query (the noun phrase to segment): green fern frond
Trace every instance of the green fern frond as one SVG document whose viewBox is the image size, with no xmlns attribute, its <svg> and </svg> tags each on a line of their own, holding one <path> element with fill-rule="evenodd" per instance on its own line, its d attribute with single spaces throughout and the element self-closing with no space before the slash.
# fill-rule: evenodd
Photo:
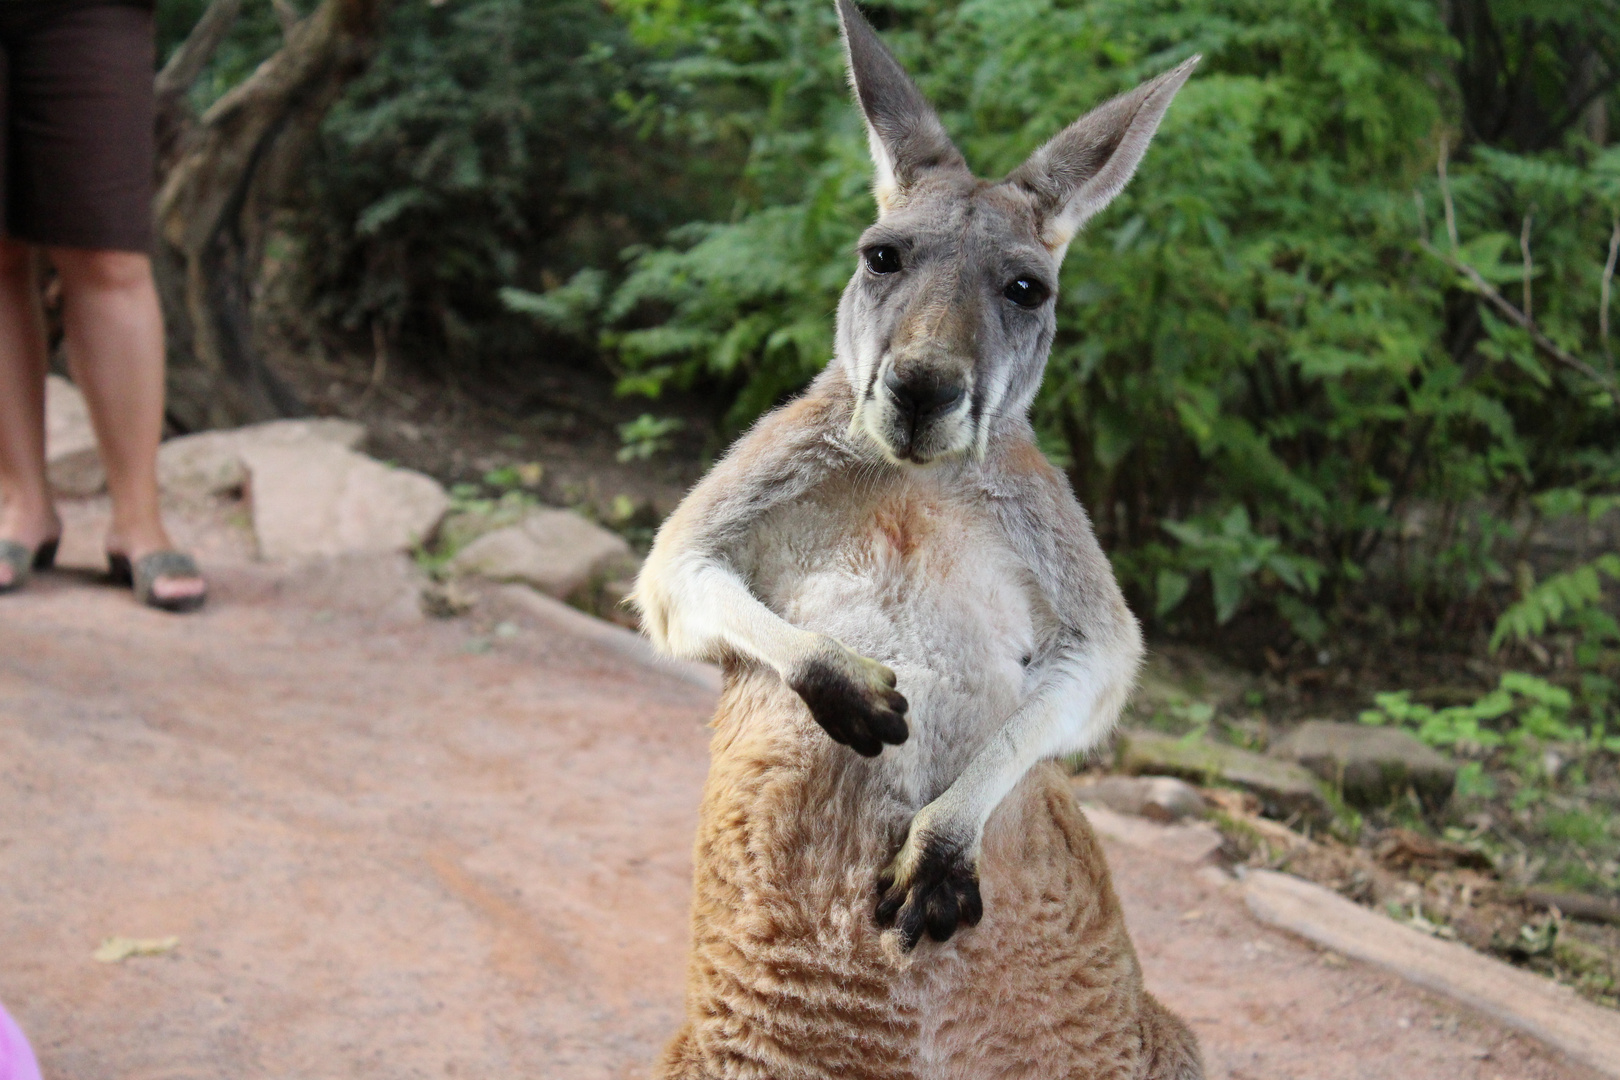
<svg viewBox="0 0 1620 1080">
<path fill-rule="evenodd" d="M 1606 553 L 1588 563 L 1551 577 L 1535 586 L 1500 615 L 1488 645 L 1494 653 L 1507 639 L 1522 641 L 1545 633 L 1548 628 L 1599 604 L 1603 601 L 1602 575 L 1620 581 L 1620 554 Z"/>
</svg>

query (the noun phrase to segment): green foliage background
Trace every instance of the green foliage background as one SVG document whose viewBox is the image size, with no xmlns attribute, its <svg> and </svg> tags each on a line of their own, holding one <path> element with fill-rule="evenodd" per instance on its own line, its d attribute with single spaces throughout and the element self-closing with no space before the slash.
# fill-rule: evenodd
<svg viewBox="0 0 1620 1080">
<path fill-rule="evenodd" d="M 1611 100 L 1620 25 L 1614 4 L 1456 3 L 1448 10 L 1427 0 L 1088 0 L 970 0 L 957 4 L 900 1 L 870 10 L 979 173 L 1000 176 L 1076 115 L 1196 52 L 1205 60 L 1174 106 L 1132 187 L 1069 251 L 1059 304 L 1060 331 L 1036 417 L 1048 452 L 1067 467 L 1125 578 L 1161 617 L 1224 623 L 1246 610 L 1275 610 L 1309 641 L 1324 634 L 1323 613 L 1375 602 L 1421 623 L 1468 621 L 1547 492 L 1579 500 L 1620 480 L 1609 346 L 1598 335 L 1601 280 L 1620 192 L 1620 153 L 1593 138 L 1589 100 Z M 670 129 L 693 145 L 746 143 L 730 218 L 683 225 L 662 245 L 634 251 L 627 277 L 596 311 L 601 343 L 626 367 L 625 389 L 654 394 L 668 384 L 718 383 L 734 392 L 733 430 L 803 382 L 827 360 L 834 301 L 852 267 L 851 242 L 873 213 L 862 129 L 846 95 L 831 6 L 817 0 L 624 2 L 636 39 L 672 59 L 659 68 Z M 1454 249 L 1436 166 L 1445 153 L 1457 256 L 1522 304 L 1521 228 L 1529 213 L 1533 314 L 1549 337 L 1599 370 L 1599 382 L 1555 364 L 1480 301 L 1444 257 Z M 1506 35 L 1509 56 L 1492 67 L 1476 39 Z"/>
<path fill-rule="evenodd" d="M 558 339 L 537 341 L 533 322 L 511 315 L 499 300 L 500 289 L 520 285 L 542 290 L 583 266 L 617 266 L 620 250 L 709 208 L 699 194 L 707 167 L 673 153 L 664 141 L 627 123 L 628 103 L 647 90 L 647 60 L 621 19 L 593 0 L 453 0 L 436 6 L 417 1 L 397 5 L 374 63 L 328 118 L 299 232 L 305 237 L 311 307 L 339 329 L 360 330 L 374 322 L 446 372 L 488 379 L 522 365 Z"/>
<path fill-rule="evenodd" d="M 1182 630 L 1279 617 L 1299 640 L 1319 642 L 1330 619 L 1371 619 L 1418 635 L 1438 626 L 1484 633 L 1515 592 L 1512 568 L 1541 517 L 1585 513 L 1620 487 L 1613 361 L 1598 309 L 1620 197 L 1620 149 L 1607 146 L 1620 69 L 1619 0 L 894 0 L 866 8 L 980 173 L 999 176 L 1075 116 L 1195 52 L 1204 54 L 1131 187 L 1069 250 L 1058 303 L 1060 330 L 1036 416 L 1045 450 L 1066 468 L 1141 609 Z M 310 312 L 366 349 L 377 327 L 405 352 L 460 379 L 508 380 L 539 363 L 605 364 L 628 395 L 694 387 L 724 404 L 714 447 L 808 380 L 829 359 L 835 299 L 853 267 L 852 241 L 874 214 L 863 130 L 848 97 L 830 0 L 400 0 L 374 64 L 327 119 L 294 225 Z M 274 47 L 279 30 L 269 3 L 252 3 L 197 93 L 216 96 Z M 1532 314 L 1546 336 L 1598 374 L 1595 380 L 1547 358 L 1447 260 L 1462 261 L 1524 308 L 1527 215 Z M 165 48 L 195 19 L 203 0 L 161 0 Z"/>
<path fill-rule="evenodd" d="M 378 329 L 401 351 L 466 386 L 519 384 L 537 358 L 590 362 L 593 350 L 510 311 L 499 299 L 503 287 L 545 291 L 583 267 L 619 268 L 625 247 L 659 237 L 688 218 L 724 212 L 731 163 L 700 156 L 633 118 L 634 104 L 656 85 L 651 52 L 634 42 L 627 21 L 596 0 L 396 0 L 372 62 L 326 117 L 284 232 L 298 264 L 303 312 L 366 349 Z M 192 91 L 201 108 L 249 75 L 282 42 L 281 24 L 269 0 L 246 0 L 235 27 Z M 159 62 L 172 52 L 207 7 L 207 0 L 158 0 Z M 317 0 L 289 0 L 300 14 L 313 10 Z"/>
</svg>

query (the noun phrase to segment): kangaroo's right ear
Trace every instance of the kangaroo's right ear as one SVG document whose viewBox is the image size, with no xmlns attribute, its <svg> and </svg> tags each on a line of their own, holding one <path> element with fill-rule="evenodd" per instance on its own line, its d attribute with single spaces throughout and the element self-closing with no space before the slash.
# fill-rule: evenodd
<svg viewBox="0 0 1620 1080">
<path fill-rule="evenodd" d="M 836 4 L 842 28 L 851 82 L 865 119 L 875 168 L 874 192 L 881 216 L 904 203 L 908 189 L 929 172 L 938 170 L 967 171 L 966 163 L 921 93 L 851 0 L 837 0 Z"/>
</svg>

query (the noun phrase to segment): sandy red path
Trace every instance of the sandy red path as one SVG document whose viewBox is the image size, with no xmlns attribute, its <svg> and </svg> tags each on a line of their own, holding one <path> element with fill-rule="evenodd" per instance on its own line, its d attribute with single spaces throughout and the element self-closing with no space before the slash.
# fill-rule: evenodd
<svg viewBox="0 0 1620 1080">
<path fill-rule="evenodd" d="M 287 576 L 219 553 L 214 554 L 215 601 L 201 617 L 175 618 L 139 609 L 86 574 L 55 574 L 0 602 L 0 997 L 33 1037 L 48 1080 L 640 1076 L 677 1021 L 682 976 L 690 840 L 706 758 L 707 692 L 488 604 L 474 619 L 424 621 L 405 571 L 387 562 L 347 563 Z M 1590 1078 L 1537 1045 L 1401 983 L 1258 926 L 1219 876 L 1112 842 L 1108 850 L 1151 986 L 1200 1032 L 1213 1078 Z M 109 935 L 181 938 L 175 953 L 107 965 L 90 955 Z"/>
</svg>

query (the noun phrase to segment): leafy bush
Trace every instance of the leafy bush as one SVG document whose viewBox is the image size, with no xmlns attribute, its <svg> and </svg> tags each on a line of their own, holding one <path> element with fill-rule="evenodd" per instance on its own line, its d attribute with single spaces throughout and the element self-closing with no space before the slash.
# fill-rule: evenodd
<svg viewBox="0 0 1620 1080">
<path fill-rule="evenodd" d="M 1490 642 L 1493 651 L 1510 637 L 1523 641 L 1542 634 L 1550 628 L 1566 622 L 1578 626 L 1593 646 L 1620 643 L 1620 622 L 1600 606 L 1603 596 L 1600 575 L 1620 580 L 1620 554 L 1606 553 L 1569 571 L 1556 574 L 1534 587 L 1521 599 L 1506 610 L 1499 619 Z"/>
<path fill-rule="evenodd" d="M 662 140 L 637 129 L 633 103 L 646 93 L 646 56 L 611 9 L 591 0 L 413 0 L 395 3 L 376 54 L 326 118 L 304 170 L 305 187 L 273 250 L 276 265 L 297 268 L 274 294 L 369 352 L 379 336 L 403 354 L 475 388 L 520 384 L 537 356 L 591 363 L 590 354 L 570 345 L 570 329 L 537 335 L 535 320 L 514 315 L 501 294 L 550 289 L 584 267 L 616 268 L 620 249 L 711 210 L 712 173 L 730 162 L 678 155 Z M 257 0 L 243 4 L 230 32 L 191 89 L 196 108 L 205 109 L 249 76 L 283 41 L 282 17 L 312 12 L 318 0 L 291 0 L 279 6 Z M 209 0 L 160 0 L 156 7 L 158 59 L 166 61 L 208 7 Z"/>
<path fill-rule="evenodd" d="M 645 88 L 645 57 L 613 12 L 592 0 L 457 0 L 435 5 L 418 1 L 396 5 L 376 59 L 326 119 L 296 234 L 304 238 L 305 286 L 317 315 L 344 332 L 383 332 L 448 374 L 488 381 L 521 375 L 536 357 L 567 343 L 569 324 L 547 341 L 536 336 L 534 320 L 513 315 L 501 298 L 551 289 L 583 267 L 614 267 L 620 249 L 705 210 L 706 162 L 674 158 L 659 138 L 639 139 L 629 109 Z M 600 288 L 601 271 L 588 271 L 575 289 Z M 553 296 L 548 311 L 569 299 Z"/>
<path fill-rule="evenodd" d="M 1046 450 L 1066 466 L 1127 582 L 1164 617 L 1224 622 L 1246 609 L 1276 610 L 1307 640 L 1323 633 L 1322 613 L 1376 593 L 1432 618 L 1469 611 L 1483 588 L 1508 580 L 1497 555 L 1518 509 L 1543 490 L 1610 491 L 1620 484 L 1612 361 L 1598 308 L 1620 192 L 1620 150 L 1603 150 L 1569 110 L 1571 70 L 1599 73 L 1589 100 L 1615 97 L 1600 47 L 1620 47 L 1616 17 L 1546 0 L 1451 4 L 1452 27 L 1427 0 L 1089 0 L 978 0 L 936 5 L 897 0 L 871 11 L 979 172 L 998 176 L 1074 116 L 1196 51 L 1206 59 L 1172 110 L 1132 188 L 1071 248 L 1063 272 L 1057 344 L 1035 415 Z M 801 385 L 828 360 L 834 302 L 852 267 L 852 241 L 873 215 L 864 135 L 846 93 L 832 7 L 821 0 L 626 0 L 621 7 L 641 45 L 673 58 L 655 71 L 662 88 L 637 114 L 707 155 L 746 148 L 730 215 L 673 229 L 664 245 L 637 250 L 620 285 L 582 306 L 583 281 L 541 316 L 595 334 L 623 371 L 622 389 L 655 396 L 667 385 L 718 384 L 733 394 L 732 430 Z M 1531 310 L 1541 342 L 1480 294 Z M 1500 56 L 1477 29 L 1495 16 Z M 1492 120 L 1506 103 L 1534 122 Z"/>
<path fill-rule="evenodd" d="M 1609 735 L 1602 717 L 1590 728 L 1575 721 L 1576 698 L 1566 689 L 1525 672 L 1506 672 L 1497 688 L 1469 705 L 1437 709 L 1411 701 L 1409 691 L 1377 694 L 1375 698 L 1377 708 L 1360 713 L 1361 722 L 1373 725 L 1391 723 L 1412 729 L 1427 744 L 1475 755 L 1504 746 L 1519 751 L 1556 743 L 1620 753 L 1620 735 Z"/>
<path fill-rule="evenodd" d="M 1240 504 L 1229 510 L 1214 528 L 1197 519 L 1164 522 L 1164 528 L 1182 545 L 1184 569 L 1160 568 L 1154 585 L 1159 599 L 1156 614 L 1162 616 L 1178 607 L 1190 588 L 1188 571 L 1208 572 L 1217 623 L 1224 624 L 1232 618 L 1245 598 L 1258 587 L 1281 581 L 1292 594 L 1277 596 L 1278 607 L 1294 613 L 1293 621 L 1304 637 L 1314 642 L 1322 637 L 1324 627 L 1300 598 L 1316 593 L 1322 572 L 1319 561 L 1286 553 L 1277 537 L 1255 534 L 1246 508 Z"/>
<path fill-rule="evenodd" d="M 1307 642 L 1372 602 L 1404 610 L 1408 626 L 1479 625 L 1507 592 L 1506 544 L 1571 497 L 1596 507 L 1620 488 L 1620 438 L 1608 311 L 1620 208 L 1620 149 L 1606 147 L 1620 52 L 1620 8 L 1556 0 L 890 0 L 868 9 L 981 174 L 1001 175 L 1074 116 L 1196 51 L 1205 55 L 1130 189 L 1070 250 L 1061 285 L 1058 338 L 1035 417 L 1044 448 L 1067 469 L 1140 608 L 1187 629 L 1276 614 Z M 834 11 L 821 0 L 451 0 L 397 4 L 378 57 L 324 125 L 296 229 L 311 310 L 366 343 L 377 332 L 456 375 L 511 382 L 540 357 L 606 362 L 631 394 L 699 384 L 728 402 L 724 437 L 806 382 L 829 358 L 834 303 L 852 267 L 852 241 L 873 215 L 865 137 L 845 85 Z M 245 75 L 280 34 L 272 5 L 252 4 L 196 91 L 208 99 Z M 202 9 L 202 0 L 163 0 L 158 13 L 167 46 Z M 630 456 L 657 452 L 669 431 L 652 415 L 626 428 Z M 1592 592 L 1587 578 L 1546 581 L 1535 603 Z M 1600 605 L 1575 605 L 1593 635 Z"/>
</svg>

